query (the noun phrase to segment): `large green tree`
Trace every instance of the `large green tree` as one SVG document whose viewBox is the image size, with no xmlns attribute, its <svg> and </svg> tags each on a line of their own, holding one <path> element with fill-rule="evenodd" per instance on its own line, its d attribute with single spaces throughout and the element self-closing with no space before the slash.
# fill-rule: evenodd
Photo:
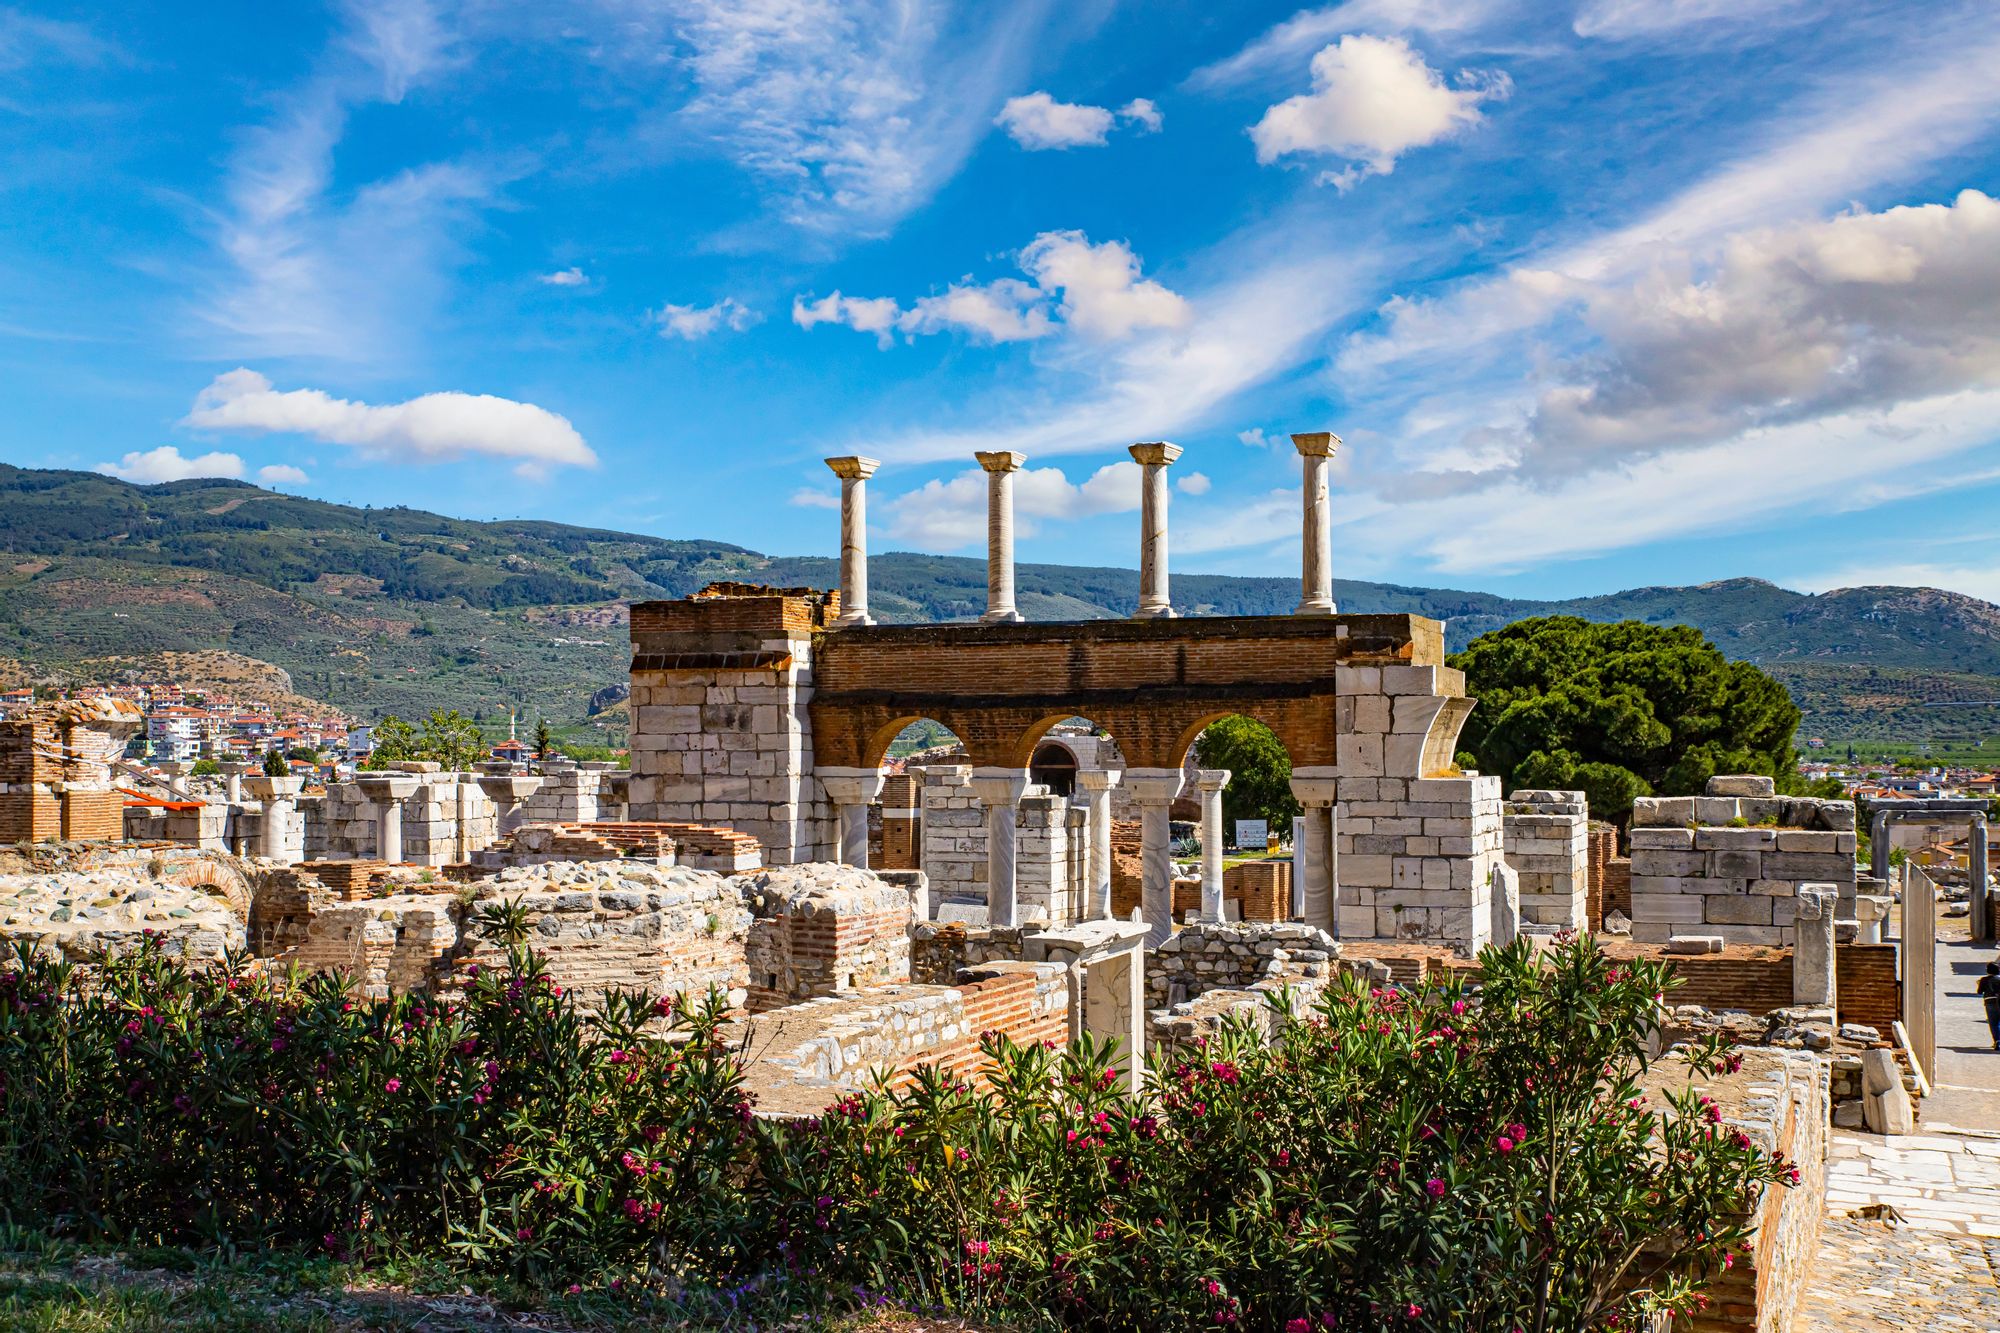
<svg viewBox="0 0 2000 1333">
<path fill-rule="evenodd" d="M 1219 719 L 1200 734 L 1193 749 L 1200 767 L 1230 770 L 1232 776 L 1223 793 L 1223 810 L 1227 820 L 1268 819 L 1274 832 L 1286 832 L 1301 809 L 1290 788 L 1291 762 L 1285 747 L 1267 727 L 1250 718 L 1239 715 Z"/>
<path fill-rule="evenodd" d="M 1623 822 L 1638 796 L 1698 794 L 1717 773 L 1759 773 L 1776 779 L 1782 791 L 1800 787 L 1793 742 L 1802 716 L 1783 686 L 1752 664 L 1728 659 L 1693 628 L 1626 621 L 1606 625 L 1569 616 L 1526 619 L 1479 637 L 1449 661 L 1466 673 L 1466 692 L 1479 701 L 1461 736 L 1461 764 L 1501 776 L 1507 787 L 1549 787 L 1585 790 L 1594 815 Z"/>
</svg>

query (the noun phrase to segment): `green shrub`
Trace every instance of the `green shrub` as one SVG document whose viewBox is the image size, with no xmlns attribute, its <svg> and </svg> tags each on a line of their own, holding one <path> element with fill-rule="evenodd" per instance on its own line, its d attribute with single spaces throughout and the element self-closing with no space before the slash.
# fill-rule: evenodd
<svg viewBox="0 0 2000 1333">
<path fill-rule="evenodd" d="M 673 1293 L 808 1290 L 1087 1328 L 1583 1329 L 1621 1327 L 1652 1306 L 1686 1307 L 1745 1238 L 1738 1220 L 1763 1186 L 1788 1174 L 1689 1090 L 1654 1108 L 1637 1090 L 1666 969 L 1611 961 L 1585 940 L 1538 959 L 1523 945 L 1484 953 L 1481 992 L 1451 978 L 1408 992 L 1342 984 L 1270 1042 L 1240 1026 L 1158 1064 L 1143 1102 L 1123 1097 L 1108 1045 L 1087 1041 L 1066 1049 L 983 1038 L 984 1078 L 920 1070 L 904 1089 L 852 1095 L 805 1122 L 754 1122 L 719 996 L 695 1007 L 618 992 L 589 1014 L 551 983 L 517 907 L 488 905 L 480 926 L 509 945 L 505 967 L 466 970 L 462 997 L 358 1003 L 333 978 L 257 977 L 240 960 L 195 969 L 168 958 L 157 940 L 106 966 L 100 979 L 22 951 L 0 978 L 0 1221 L 121 1244 L 437 1255 L 546 1288 L 615 1279 Z M 1698 1072 L 1726 1056 L 1697 1051 Z"/>
</svg>

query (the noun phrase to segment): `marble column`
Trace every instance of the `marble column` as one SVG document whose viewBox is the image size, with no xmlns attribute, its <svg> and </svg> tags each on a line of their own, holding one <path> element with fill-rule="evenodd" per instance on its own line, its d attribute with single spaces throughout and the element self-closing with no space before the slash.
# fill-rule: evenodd
<svg viewBox="0 0 2000 1333">
<path fill-rule="evenodd" d="M 1183 453 L 1179 446 L 1164 442 L 1145 442 L 1130 446 L 1129 454 L 1142 468 L 1141 545 L 1140 596 L 1135 618 L 1170 618 L 1176 614 L 1170 602 L 1168 568 L 1168 517 L 1169 489 L 1166 469 Z"/>
<path fill-rule="evenodd" d="M 1224 831 L 1223 826 L 1222 793 L 1232 776 L 1228 770 L 1197 770 L 1197 786 L 1201 793 L 1202 865 L 1201 919 L 1206 923 L 1223 920 Z"/>
<path fill-rule="evenodd" d="M 1147 929 L 1147 947 L 1157 947 L 1172 935 L 1172 870 L 1169 807 L 1182 788 L 1184 777 L 1180 768 L 1127 768 L 1122 778 L 1140 812 L 1142 837 L 1141 854 L 1142 865 L 1141 910 Z"/>
<path fill-rule="evenodd" d="M 1836 885 L 1807 883 L 1798 885 L 1795 898 L 1792 1002 L 1794 1006 L 1831 1007 L 1837 1003 L 1836 985 L 1835 920 L 1838 901 Z"/>
<path fill-rule="evenodd" d="M 255 766 L 245 761 L 229 761 L 219 764 L 225 779 L 226 800 L 232 805 L 241 803 L 243 799 L 243 782 L 245 775 L 250 773 Z"/>
<path fill-rule="evenodd" d="M 1088 795 L 1090 840 L 1088 866 L 1089 901 L 1087 907 L 1087 918 L 1093 920 L 1108 920 L 1112 917 L 1111 900 L 1112 875 L 1111 836 L 1112 831 L 1111 790 L 1120 782 L 1121 773 L 1114 770 L 1079 770 L 1076 775 L 1077 788 Z"/>
<path fill-rule="evenodd" d="M 1013 502 L 1013 477 L 1025 464 L 1025 455 L 1009 451 L 978 452 L 975 457 L 988 476 L 988 607 L 981 619 L 986 622 L 1019 622 L 1023 620 L 1015 605 Z"/>
<path fill-rule="evenodd" d="M 1302 559 L 1302 599 L 1294 614 L 1302 615 L 1333 615 L 1336 609 L 1332 594 L 1329 476 L 1331 460 L 1341 440 L 1330 432 L 1294 433 L 1291 438 L 1302 460 L 1303 500 Z"/>
<path fill-rule="evenodd" d="M 525 800 L 541 788 L 545 780 L 542 776 L 515 775 L 510 766 L 504 762 L 490 765 L 477 779 L 479 785 L 496 809 L 495 831 L 498 838 L 504 839 L 513 833 L 524 821 L 523 807 Z"/>
<path fill-rule="evenodd" d="M 1971 937 L 1974 942 L 1992 943 L 1996 935 L 1993 905 L 1987 886 L 1989 870 L 1988 859 L 1988 822 L 1984 816 L 1974 816 L 1970 823 L 1968 834 L 1968 860 L 1971 920 Z"/>
<path fill-rule="evenodd" d="M 1301 914 L 1305 923 L 1333 934 L 1337 928 L 1337 882 L 1332 813 L 1337 796 L 1337 779 L 1295 767 L 1290 786 L 1302 806 L 1300 852 L 1297 860 Z"/>
<path fill-rule="evenodd" d="M 1884 883 L 1888 882 L 1890 861 L 1889 832 L 1891 826 L 1890 811 L 1885 808 L 1874 812 L 1870 821 L 1871 871 L 1874 877 Z"/>
<path fill-rule="evenodd" d="M 839 844 L 835 853 L 842 863 L 862 869 L 869 868 L 868 833 L 868 807 L 881 796 L 887 776 L 881 769 L 820 767 L 813 772 L 836 811 L 836 821 Z"/>
<path fill-rule="evenodd" d="M 289 833 L 295 810 L 295 802 L 303 787 L 304 777 L 253 776 L 245 780 L 249 791 L 263 803 L 263 820 L 260 832 L 260 852 L 265 858 L 289 865 L 292 859 L 288 851 Z"/>
<path fill-rule="evenodd" d="M 868 612 L 867 548 L 865 483 L 880 466 L 877 460 L 859 456 L 844 456 L 823 460 L 842 481 L 841 514 L 840 613 L 834 622 L 835 627 L 874 624 Z"/>
<path fill-rule="evenodd" d="M 401 802 L 415 793 L 420 783 L 419 777 L 413 774 L 391 773 L 369 773 L 359 779 L 363 793 L 376 810 L 377 828 L 376 859 L 388 864 L 401 864 L 403 859 Z"/>
<path fill-rule="evenodd" d="M 988 926 L 1012 927 L 1017 924 L 1016 893 L 1016 851 L 1017 805 L 1027 785 L 1028 773 L 1023 769 L 983 766 L 973 768 L 969 781 L 974 794 L 986 808 Z"/>
</svg>

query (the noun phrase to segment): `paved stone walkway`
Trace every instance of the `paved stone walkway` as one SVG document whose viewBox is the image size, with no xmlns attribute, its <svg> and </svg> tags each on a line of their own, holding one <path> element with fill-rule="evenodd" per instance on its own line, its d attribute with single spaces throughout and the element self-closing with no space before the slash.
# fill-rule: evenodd
<svg viewBox="0 0 2000 1333">
<path fill-rule="evenodd" d="M 2000 956 L 1992 946 L 1973 946 L 1961 936 L 1939 939 L 1936 956 L 1937 999 L 1936 1068 L 1927 1071 L 1934 1088 L 1933 1095 L 1922 1102 L 1920 1128 L 1931 1130 L 1946 1128 L 2000 1132 L 2000 1052 L 1994 1051 L 1982 1004 L 1974 989 L 1988 962 Z"/>
<path fill-rule="evenodd" d="M 1883 1330 L 1948 1330 L 1953 1333 L 2000 1330 L 2000 1243 L 1969 1235 L 1852 1219 L 1828 1218 L 1793 1333 L 1879 1333 Z"/>
</svg>

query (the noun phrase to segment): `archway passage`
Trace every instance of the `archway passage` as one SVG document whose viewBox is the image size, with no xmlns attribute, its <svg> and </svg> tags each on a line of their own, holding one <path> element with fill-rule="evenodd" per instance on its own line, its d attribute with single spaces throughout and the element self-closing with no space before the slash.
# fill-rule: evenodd
<svg viewBox="0 0 2000 1333">
<path fill-rule="evenodd" d="M 1066 798 L 1075 792 L 1079 760 L 1070 748 L 1058 742 L 1044 740 L 1035 750 L 1029 766 L 1030 773 L 1029 780 L 1032 785 L 1046 788 L 1051 795 Z"/>
</svg>

